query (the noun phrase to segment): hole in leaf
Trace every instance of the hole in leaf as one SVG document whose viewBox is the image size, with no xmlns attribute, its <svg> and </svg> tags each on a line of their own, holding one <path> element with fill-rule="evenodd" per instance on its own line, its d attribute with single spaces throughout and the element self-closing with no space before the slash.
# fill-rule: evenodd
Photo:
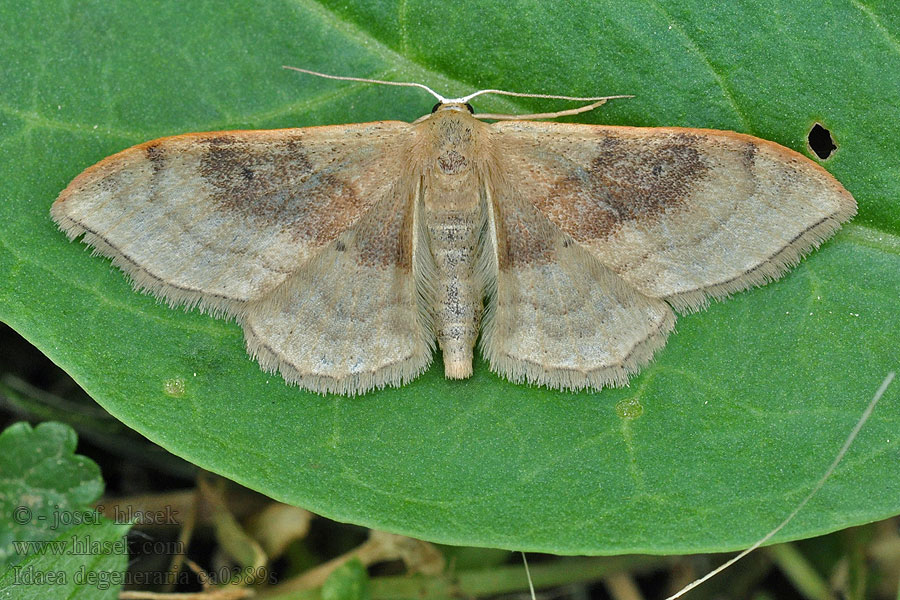
<svg viewBox="0 0 900 600">
<path fill-rule="evenodd" d="M 824 160 L 830 157 L 837 148 L 837 147 L 831 135 L 830 131 L 817 122 L 812 127 L 808 135 L 808 143 L 811 150 L 819 159 Z"/>
</svg>

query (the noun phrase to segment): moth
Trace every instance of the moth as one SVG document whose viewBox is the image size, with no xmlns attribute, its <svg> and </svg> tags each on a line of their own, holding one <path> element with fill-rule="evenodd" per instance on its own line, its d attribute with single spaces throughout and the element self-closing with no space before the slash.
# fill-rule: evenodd
<svg viewBox="0 0 900 600">
<path fill-rule="evenodd" d="M 678 313 L 702 309 L 709 301 L 777 278 L 856 214 L 856 200 L 826 170 L 797 152 L 768 141 L 728 131 L 671 127 L 648 128 L 498 119 L 499 115 L 474 115 L 468 100 L 489 90 L 449 100 L 420 84 L 404 84 L 426 88 L 440 100 L 431 113 L 412 123 L 393 121 L 274 130 L 192 133 L 146 142 L 104 159 L 75 178 L 52 205 L 51 216 L 70 239 L 79 237 L 131 276 L 134 286 L 169 302 L 236 319 L 243 328 L 248 352 L 267 370 L 313 392 L 351 395 L 412 380 L 428 367 L 438 346 L 447 378 L 469 378 L 477 339 L 492 370 L 511 380 L 567 390 L 623 385 L 664 345 Z M 537 118 L 580 112 L 601 104 L 607 98 L 586 98 L 594 104 Z"/>
</svg>

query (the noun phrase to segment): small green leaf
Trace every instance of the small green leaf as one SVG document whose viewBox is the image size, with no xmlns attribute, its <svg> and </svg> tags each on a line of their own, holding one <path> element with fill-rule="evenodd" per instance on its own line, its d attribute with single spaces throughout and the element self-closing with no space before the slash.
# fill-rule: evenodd
<svg viewBox="0 0 900 600">
<path fill-rule="evenodd" d="M 72 4 L 54 0 L 0 7 L 0 55 L 11 57 L 0 76 L 0 316 L 71 374 L 94 398 L 123 422 L 188 460 L 274 497 L 334 518 L 441 542 L 568 553 L 695 552 L 746 547 L 776 525 L 815 484 L 887 371 L 897 368 L 897 334 L 900 329 L 900 150 L 894 129 L 899 120 L 900 26 L 887 3 L 836 1 L 717 3 L 699 0 L 476 3 L 415 0 L 388 2 L 129 2 Z M 47 214 L 54 198 L 80 171 L 115 151 L 159 136 L 202 130 L 298 126 L 419 117 L 434 103 L 418 91 L 322 80 L 279 69 L 284 63 L 342 74 L 424 82 L 451 96 L 483 87 L 570 94 L 635 94 L 578 118 L 583 122 L 723 128 L 757 135 L 806 153 L 806 135 L 816 121 L 830 129 L 838 150 L 823 164 L 856 196 L 861 210 L 853 222 L 781 280 L 680 319 L 667 345 L 627 388 L 572 394 L 507 383 L 477 360 L 471 380 L 446 381 L 438 364 L 412 384 L 351 399 L 310 395 L 263 371 L 247 356 L 239 326 L 198 313 L 174 310 L 132 290 L 120 272 L 59 233 Z M 778 539 L 810 536 L 900 513 L 900 412 L 894 385 L 831 480 Z M 484 98 L 477 108 L 492 112 L 556 110 L 559 103 Z"/>
<path fill-rule="evenodd" d="M 124 537 L 131 524 L 119 524 L 105 519 L 99 523 L 76 526 L 50 539 L 45 540 L 41 552 L 30 555 L 20 563 L 9 568 L 0 574 L 0 597 L 21 600 L 44 600 L 48 598 L 62 598 L 82 600 L 116 599 L 125 580 L 125 572 L 128 560 L 127 544 Z"/>
<path fill-rule="evenodd" d="M 322 600 L 367 600 L 371 597 L 368 573 L 359 559 L 354 558 L 346 562 L 331 573 L 322 586 L 321 595 Z"/>
<path fill-rule="evenodd" d="M 123 581 L 128 555 L 125 537 L 131 524 L 118 524 L 102 517 L 90 506 L 103 492 L 103 484 L 97 465 L 85 457 L 74 454 L 76 435 L 69 426 L 59 423 L 44 423 L 35 428 L 25 423 L 16 423 L 0 433 L 0 597 L 31 598 L 116 598 Z"/>
<path fill-rule="evenodd" d="M 75 525 L 100 522 L 101 518 L 90 506 L 103 492 L 103 482 L 96 464 L 88 458 L 75 454 L 76 434 L 69 426 L 59 423 L 42 423 L 36 429 L 25 423 L 16 423 L 0 433 L 0 568 L 17 563 L 24 556 L 13 544 L 17 541 L 39 541 L 53 538 Z"/>
</svg>

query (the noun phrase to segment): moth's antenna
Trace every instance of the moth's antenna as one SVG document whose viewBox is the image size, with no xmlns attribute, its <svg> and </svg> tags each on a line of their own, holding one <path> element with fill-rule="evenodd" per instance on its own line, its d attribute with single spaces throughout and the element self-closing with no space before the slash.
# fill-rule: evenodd
<svg viewBox="0 0 900 600">
<path fill-rule="evenodd" d="M 435 97 L 442 103 L 455 102 L 454 100 L 449 100 L 437 93 L 429 87 L 421 83 L 409 82 L 400 82 L 380 80 L 347 76 L 340 76 L 327 74 L 296 67 L 283 65 L 283 68 L 296 71 L 307 74 L 329 79 L 348 81 L 407 87 L 417 87 L 425 90 Z"/>
<path fill-rule="evenodd" d="M 545 118 L 553 118 L 578 114 L 591 110 L 612 99 L 631 98 L 633 95 L 621 95 L 598 97 L 581 97 L 561 95 L 516 92 L 494 89 L 480 90 L 459 98 L 445 98 L 424 84 L 413 82 L 399 82 L 347 76 L 332 75 L 296 67 L 283 65 L 283 68 L 319 77 L 336 80 L 349 81 L 406 87 L 416 87 L 425 90 L 435 97 L 441 104 L 465 104 L 475 97 L 485 94 L 493 94 L 527 98 L 557 99 L 573 101 L 592 102 L 590 104 L 576 108 L 548 113 L 539 113 L 523 115 L 489 114 L 474 114 L 474 118 L 500 120 L 515 120 Z M 425 115 L 416 122 L 427 119 L 429 115 Z"/>
<path fill-rule="evenodd" d="M 743 558 L 748 554 L 761 546 L 787 525 L 822 487 L 834 472 L 865 423 L 872 413 L 876 405 L 894 378 L 895 372 L 888 373 L 877 391 L 846 439 L 839 452 L 821 478 L 809 493 L 781 523 L 750 547 L 701 578 L 692 582 L 673 595 L 665 600 L 674 600 L 726 569 Z"/>
<path fill-rule="evenodd" d="M 627 96 L 615 96 L 605 97 L 589 104 L 570 109 L 546 113 L 520 114 L 522 115 L 512 114 L 477 113 L 472 116 L 479 119 L 506 120 L 517 120 L 550 119 L 565 116 L 575 115 L 592 110 L 605 103 L 610 99 L 634 97 L 626 95 Z"/>
<path fill-rule="evenodd" d="M 465 103 L 478 96 L 484 94 L 494 94 L 518 97 L 532 98 L 555 99 L 586 102 L 590 102 L 621 98 L 631 98 L 631 95 L 606 96 L 602 97 L 580 97 L 549 94 L 527 93 L 516 92 L 493 89 L 487 89 L 474 92 L 461 98 L 449 100 L 449 102 L 460 103 Z"/>
</svg>

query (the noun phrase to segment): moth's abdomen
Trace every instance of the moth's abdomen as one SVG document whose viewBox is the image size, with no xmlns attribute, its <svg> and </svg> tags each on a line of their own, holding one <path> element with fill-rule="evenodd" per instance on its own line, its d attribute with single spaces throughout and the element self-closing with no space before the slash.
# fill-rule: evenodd
<svg viewBox="0 0 900 600">
<path fill-rule="evenodd" d="M 476 201 L 466 210 L 453 209 L 436 206 L 426 200 L 425 209 L 426 227 L 435 268 L 434 291 L 434 317 L 438 342 L 443 352 L 446 376 L 452 378 L 464 378 L 472 375 L 472 355 L 482 311 L 483 287 L 475 273 L 477 246 L 482 220 L 480 206 Z"/>
</svg>

